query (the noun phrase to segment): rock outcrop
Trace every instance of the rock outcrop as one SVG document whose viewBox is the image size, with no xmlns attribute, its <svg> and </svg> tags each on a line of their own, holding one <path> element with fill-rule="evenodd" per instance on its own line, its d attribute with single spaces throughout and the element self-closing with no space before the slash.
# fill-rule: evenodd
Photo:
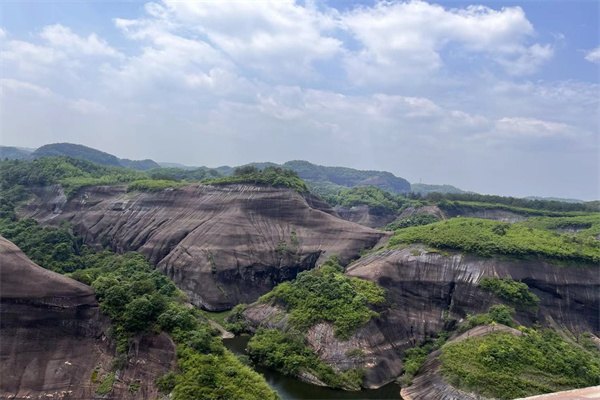
<svg viewBox="0 0 600 400">
<path fill-rule="evenodd" d="M 177 189 L 149 193 L 127 192 L 125 187 L 111 186 L 86 188 L 68 201 L 57 187 L 40 189 L 36 198 L 20 211 L 21 216 L 30 216 L 43 223 L 54 224 L 69 221 L 76 232 L 83 236 L 87 243 L 108 246 L 116 251 L 138 251 L 145 255 L 189 295 L 192 303 L 209 310 L 225 310 L 241 302 L 252 302 L 280 282 L 294 278 L 298 272 L 313 268 L 319 260 L 336 254 L 344 264 L 357 257 L 361 251 L 375 245 L 386 234 L 336 218 L 320 199 L 287 189 L 247 185 L 212 186 L 196 185 Z"/>
<path fill-rule="evenodd" d="M 508 277 L 525 282 L 540 299 L 539 309 L 535 311 L 517 310 L 515 319 L 522 324 L 539 323 L 578 332 L 588 331 L 598 335 L 600 331 L 600 279 L 598 265 L 563 265 L 545 260 L 523 260 L 503 258 L 484 258 L 456 253 L 433 252 L 420 245 L 413 245 L 403 249 L 384 250 L 363 257 L 348 268 L 346 274 L 376 282 L 386 290 L 387 304 L 378 311 L 380 315 L 361 328 L 346 342 L 334 337 L 332 328 L 326 324 L 320 324 L 310 329 L 306 336 L 309 343 L 322 358 L 340 371 L 356 365 L 366 369 L 364 385 L 371 388 L 378 387 L 393 380 L 402 373 L 404 351 L 435 335 L 443 329 L 451 328 L 469 314 L 483 313 L 500 300 L 477 285 L 482 277 Z M 284 328 L 286 320 L 283 310 L 258 304 L 248 308 L 244 314 L 252 325 Z M 362 357 L 358 360 L 348 356 L 354 349 L 361 349 Z"/>
<path fill-rule="evenodd" d="M 114 350 L 104 334 L 110 325 L 100 314 L 93 290 L 88 286 L 37 266 L 23 254 L 17 246 L 0 236 L 0 398 L 57 399 L 91 399 L 97 397 L 96 392 L 102 377 L 115 373 L 112 368 Z M 167 335 L 141 337 L 132 350 L 124 368 L 116 374 L 117 378 L 108 399 L 138 399 L 155 398 L 158 393 L 154 385 L 155 379 L 174 367 L 175 347 Z"/>
<path fill-rule="evenodd" d="M 366 205 L 357 205 L 359 206 L 348 207 L 338 206 L 334 207 L 334 211 L 343 219 L 349 221 L 365 226 L 373 228 L 378 228 L 383 227 L 393 221 L 397 216 L 392 212 L 381 212 Z"/>
<path fill-rule="evenodd" d="M 98 362 L 101 352 L 98 348 L 98 340 L 102 330 L 98 306 L 92 289 L 85 285 L 35 265 L 12 243 L 0 237 L 0 364 L 0 397 L 16 397 L 53 395 L 57 398 L 65 397 L 90 398 L 93 392 L 89 386 L 90 374 Z"/>
</svg>

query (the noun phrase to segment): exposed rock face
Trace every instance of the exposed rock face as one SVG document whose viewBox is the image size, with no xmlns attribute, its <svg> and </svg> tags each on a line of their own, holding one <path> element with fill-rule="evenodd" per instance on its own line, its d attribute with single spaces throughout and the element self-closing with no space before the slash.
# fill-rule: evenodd
<svg viewBox="0 0 600 400">
<path fill-rule="evenodd" d="M 347 274 L 376 282 L 386 289 L 390 306 L 378 320 L 364 328 L 372 330 L 367 336 L 374 338 L 381 334 L 382 340 L 372 349 L 384 349 L 379 353 L 382 359 L 398 360 L 403 351 L 470 314 L 485 312 L 497 299 L 477 286 L 482 277 L 508 277 L 525 282 L 541 300 L 537 314 L 517 311 L 516 319 L 522 323 L 531 323 L 537 321 L 550 325 L 557 324 L 574 332 L 588 331 L 597 335 L 600 330 L 600 277 L 598 267 L 594 265 L 578 265 L 564 266 L 541 260 L 492 259 L 460 254 L 444 254 L 428 252 L 422 246 L 411 246 L 405 249 L 383 251 L 363 258 L 348 268 Z M 400 369 L 390 368 L 389 361 L 375 367 L 377 373 L 368 371 L 367 381 L 374 385 L 385 383 L 399 373 Z"/>
<path fill-rule="evenodd" d="M 0 236 L 0 398 L 59 399 L 90 399 L 97 397 L 95 393 L 98 383 L 92 380 L 93 370 L 109 373 L 113 358 L 113 351 L 103 332 L 109 327 L 107 320 L 101 316 L 93 291 L 90 287 L 66 277 L 44 269 L 33 263 L 12 243 Z M 155 398 L 158 393 L 154 385 L 154 380 L 174 366 L 175 348 L 168 335 L 140 337 L 131 353 L 125 368 L 120 372 L 110 395 L 110 399 L 140 399 Z M 139 390 L 130 391 L 131 385 L 139 382 Z"/>
<path fill-rule="evenodd" d="M 549 325 L 558 325 L 574 332 L 588 331 L 597 335 L 600 331 L 600 277 L 598 267 L 594 265 L 563 266 L 540 260 L 491 259 L 459 254 L 444 254 L 427 251 L 423 246 L 415 245 L 404 249 L 380 251 L 362 258 L 347 269 L 348 275 L 374 281 L 387 290 L 387 305 L 379 310 L 380 316 L 361 328 L 347 341 L 340 341 L 334 337 L 332 328 L 325 324 L 316 325 L 307 332 L 307 341 L 319 354 L 321 358 L 341 370 L 360 365 L 366 369 L 364 385 L 368 387 L 378 387 L 393 380 L 402 373 L 403 352 L 471 314 L 484 313 L 493 304 L 499 302 L 493 295 L 479 288 L 478 283 L 482 277 L 508 277 L 525 282 L 541 300 L 538 312 L 517 311 L 516 319 L 525 325 L 537 321 Z M 285 328 L 286 319 L 279 309 L 263 305 L 252 305 L 244 314 L 252 325 Z M 353 349 L 362 349 L 363 359 L 354 359 L 347 354 Z"/>
<path fill-rule="evenodd" d="M 334 210 L 342 219 L 373 228 L 383 227 L 393 221 L 396 217 L 393 212 L 379 212 L 366 205 L 358 205 L 360 206 L 346 207 L 338 206 L 334 207 Z"/>
<path fill-rule="evenodd" d="M 0 336 L 0 397 L 54 394 L 60 394 L 83 398 L 91 394 L 86 384 L 100 354 L 96 341 L 101 332 L 98 304 L 90 287 L 35 265 L 12 243 L 0 236 Z"/>
<path fill-rule="evenodd" d="M 398 217 L 398 219 L 402 219 L 412 217 L 418 215 L 431 215 L 439 219 L 446 219 L 446 215 L 439 207 L 435 206 L 424 206 L 420 207 L 409 207 L 403 210 Z"/>
<path fill-rule="evenodd" d="M 371 248 L 386 234 L 336 218 L 322 202 L 312 196 L 303 196 L 292 190 L 246 185 L 212 186 L 201 185 L 152 193 L 127 193 L 124 187 L 93 187 L 81 191 L 77 197 L 67 201 L 58 188 L 41 190 L 38 198 L 21 211 L 21 215 L 30 216 L 42 222 L 54 224 L 69 220 L 76 231 L 90 243 L 107 245 L 117 251 L 136 250 L 145 255 L 187 293 L 194 304 L 210 310 L 225 310 L 241 302 L 252 302 L 282 281 L 292 279 L 301 271 L 313 268 L 319 260 L 336 254 L 343 264 L 358 256 L 361 250 Z"/>
</svg>

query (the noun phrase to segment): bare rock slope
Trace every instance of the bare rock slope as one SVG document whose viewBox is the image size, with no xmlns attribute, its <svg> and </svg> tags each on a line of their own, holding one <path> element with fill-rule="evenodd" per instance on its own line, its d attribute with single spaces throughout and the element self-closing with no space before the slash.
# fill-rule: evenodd
<svg viewBox="0 0 600 400">
<path fill-rule="evenodd" d="M 136 347 L 131 350 L 125 367 L 118 372 L 112 371 L 113 350 L 104 333 L 109 327 L 108 321 L 101 316 L 93 291 L 90 287 L 66 277 L 44 269 L 35 264 L 24 255 L 17 246 L 0 236 L 0 398 L 15 399 L 84 399 L 101 398 L 138 400 L 157 397 L 158 392 L 154 384 L 155 379 L 174 367 L 175 347 L 170 338 L 165 334 L 142 337 L 135 341 Z M 113 373 L 116 377 L 112 390 L 103 396 L 96 395 L 96 391 L 102 379 Z"/>
<path fill-rule="evenodd" d="M 12 243 L 0 236 L 0 369 L 0 397 L 48 395 L 82 398 L 90 396 L 89 377 L 100 356 L 96 340 L 101 335 L 101 325 L 98 307 L 93 291 L 90 287 L 42 268 L 32 262 Z"/>
<path fill-rule="evenodd" d="M 85 189 L 68 202 L 57 187 L 40 190 L 37 198 L 21 211 L 22 216 L 30 216 L 42 222 L 57 224 L 63 221 L 70 221 L 77 232 L 85 237 L 88 243 L 107 245 L 117 251 L 136 250 L 145 255 L 187 293 L 194 304 L 210 310 L 225 310 L 241 302 L 252 302 L 282 281 L 292 279 L 301 271 L 313 268 L 320 259 L 336 254 L 345 263 L 357 257 L 363 249 L 371 248 L 383 237 L 384 233 L 337 218 L 325 204 L 310 195 L 302 195 L 292 190 L 248 185 L 210 186 L 196 185 L 178 189 L 149 193 L 129 192 L 123 187 L 94 187 Z"/>
</svg>

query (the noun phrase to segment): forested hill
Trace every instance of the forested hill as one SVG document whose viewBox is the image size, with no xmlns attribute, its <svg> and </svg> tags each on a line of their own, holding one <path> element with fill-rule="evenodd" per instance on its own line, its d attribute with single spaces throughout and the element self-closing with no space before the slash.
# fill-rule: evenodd
<svg viewBox="0 0 600 400">
<path fill-rule="evenodd" d="M 56 143 L 42 146 L 32 153 L 33 158 L 45 157 L 62 156 L 85 160 L 108 166 L 118 166 L 140 170 L 147 170 L 160 167 L 160 165 L 152 160 L 147 159 L 143 160 L 138 160 L 120 159 L 114 155 L 81 145 L 69 143 Z"/>
<path fill-rule="evenodd" d="M 262 170 L 267 167 L 280 167 L 291 170 L 297 173 L 299 177 L 307 183 L 313 192 L 322 195 L 330 195 L 347 188 L 372 186 L 396 194 L 407 193 L 411 191 L 411 186 L 408 181 L 391 173 L 386 171 L 368 170 L 359 170 L 346 167 L 317 165 L 303 160 L 296 160 L 286 162 L 282 164 L 277 164 L 270 162 L 256 162 L 248 164 Z M 215 169 L 220 173 L 226 175 L 233 174 L 234 168 L 227 166 L 222 166 Z"/>
</svg>

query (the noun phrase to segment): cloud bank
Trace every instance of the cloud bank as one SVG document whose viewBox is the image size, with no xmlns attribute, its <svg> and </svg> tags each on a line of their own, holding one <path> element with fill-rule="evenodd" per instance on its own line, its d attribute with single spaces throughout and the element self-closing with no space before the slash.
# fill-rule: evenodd
<svg viewBox="0 0 600 400">
<path fill-rule="evenodd" d="M 556 56 L 553 45 L 540 40 L 535 28 L 519 6 L 494 9 L 482 6 L 451 8 L 420 1 L 392 1 L 340 11 L 320 2 L 269 1 L 253 2 L 184 2 L 168 0 L 146 4 L 137 19 L 115 17 L 110 22 L 120 37 L 111 43 L 94 32 L 79 32 L 60 24 L 38 27 L 30 38 L 15 37 L 0 29 L 2 143 L 34 147 L 48 142 L 69 141 L 91 145 L 124 157 L 175 161 L 198 165 L 238 164 L 250 161 L 304 159 L 323 164 L 389 170 L 410 180 L 452 184 L 483 192 L 519 195 L 537 194 L 589 198 L 598 197 L 598 152 L 599 83 L 576 81 L 546 82 L 535 77 Z M 597 62 L 597 48 L 584 56 L 591 62 Z"/>
</svg>

